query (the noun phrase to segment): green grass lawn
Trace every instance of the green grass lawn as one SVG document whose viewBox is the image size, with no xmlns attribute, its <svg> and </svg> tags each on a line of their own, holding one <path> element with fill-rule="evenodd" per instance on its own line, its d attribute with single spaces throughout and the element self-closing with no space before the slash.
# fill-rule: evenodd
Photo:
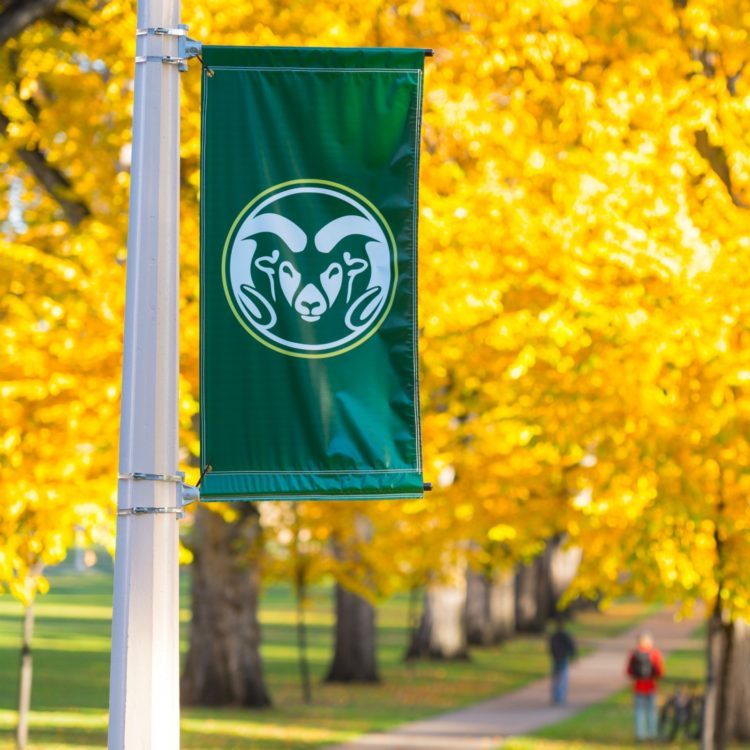
<svg viewBox="0 0 750 750">
<path fill-rule="evenodd" d="M 540 730 L 531 736 L 512 740 L 503 746 L 503 750 L 601 750 L 613 748 L 624 750 L 635 750 L 643 746 L 633 743 L 633 716 L 632 695 L 630 690 L 625 690 L 563 721 Z M 666 657 L 667 680 L 661 685 L 660 700 L 665 701 L 678 683 L 685 684 L 697 683 L 703 679 L 705 667 L 704 645 L 699 631 L 692 636 L 695 647 L 689 650 L 674 652 Z M 679 738 L 675 743 L 660 743 L 659 747 L 675 750 L 694 750 L 699 744 Z"/>
<path fill-rule="evenodd" d="M 303 704 L 298 679 L 293 602 L 288 589 L 280 586 L 267 589 L 262 597 L 263 655 L 267 680 L 275 708 L 261 711 L 242 709 L 186 709 L 182 715 L 182 747 L 206 750 L 251 747 L 257 750 L 322 747 L 504 692 L 546 674 L 548 664 L 544 638 L 520 637 L 498 647 L 473 650 L 471 661 L 455 663 L 402 663 L 407 638 L 406 597 L 395 597 L 378 607 L 381 684 L 364 686 L 323 685 L 321 681 L 332 655 L 332 593 L 330 587 L 314 589 L 308 614 L 311 669 L 314 681 L 312 706 Z M 38 601 L 34 648 L 34 682 L 30 748 L 34 750 L 70 750 L 106 746 L 106 735 L 112 578 L 108 574 L 88 573 L 78 576 L 68 574 L 52 577 L 52 592 Z M 0 599 L 0 750 L 12 750 L 13 740 L 21 614 L 19 605 L 6 596 Z M 618 603 L 604 615 L 591 611 L 580 615 L 573 631 L 583 641 L 609 636 L 632 626 L 650 610 L 637 603 Z M 189 615 L 188 579 L 183 580 L 182 645 L 184 653 Z"/>
</svg>

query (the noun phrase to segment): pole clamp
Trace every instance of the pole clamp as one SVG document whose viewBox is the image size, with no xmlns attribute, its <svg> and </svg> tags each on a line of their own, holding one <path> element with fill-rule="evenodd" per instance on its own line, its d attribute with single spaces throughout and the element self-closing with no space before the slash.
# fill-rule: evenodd
<svg viewBox="0 0 750 750">
<path fill-rule="evenodd" d="M 187 60 L 200 56 L 202 49 L 202 43 L 187 36 L 188 25 L 180 24 L 177 28 L 157 27 L 152 27 L 137 29 L 136 36 L 171 36 L 176 37 L 178 46 L 177 55 L 141 55 L 135 57 L 135 64 L 154 62 L 177 65 L 179 71 L 185 73 L 188 69 Z"/>
<path fill-rule="evenodd" d="M 117 510 L 117 516 L 123 516 L 149 514 L 166 514 L 175 513 L 179 519 L 184 517 L 184 507 L 200 499 L 200 492 L 198 487 L 184 483 L 185 473 L 179 471 L 174 474 L 163 474 L 140 472 L 121 473 L 117 475 L 119 480 L 141 481 L 153 481 L 179 484 L 181 493 L 181 505 L 176 507 L 136 507 Z"/>
<path fill-rule="evenodd" d="M 156 514 L 171 514 L 173 513 L 177 515 L 178 520 L 184 517 L 183 507 L 147 507 L 137 506 L 132 508 L 117 510 L 117 516 L 143 515 Z"/>
<path fill-rule="evenodd" d="M 188 26 L 183 24 L 175 28 L 161 27 L 156 27 L 140 28 L 136 30 L 136 36 L 146 36 L 150 35 L 183 37 L 187 35 Z"/>
<path fill-rule="evenodd" d="M 130 473 L 122 473 L 118 474 L 118 479 L 123 480 L 136 480 L 155 481 L 177 483 L 183 482 L 185 476 L 183 472 L 178 472 L 175 474 L 162 474 L 139 472 L 132 472 Z"/>
</svg>

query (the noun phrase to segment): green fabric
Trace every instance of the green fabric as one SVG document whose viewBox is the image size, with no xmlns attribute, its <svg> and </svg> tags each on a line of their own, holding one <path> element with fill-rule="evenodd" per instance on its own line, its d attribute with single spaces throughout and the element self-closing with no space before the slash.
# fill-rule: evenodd
<svg viewBox="0 0 750 750">
<path fill-rule="evenodd" d="M 201 218 L 201 464 L 212 466 L 201 483 L 202 500 L 417 498 L 423 494 L 419 417 L 416 300 L 418 171 L 423 50 L 373 49 L 253 48 L 204 46 Z"/>
</svg>

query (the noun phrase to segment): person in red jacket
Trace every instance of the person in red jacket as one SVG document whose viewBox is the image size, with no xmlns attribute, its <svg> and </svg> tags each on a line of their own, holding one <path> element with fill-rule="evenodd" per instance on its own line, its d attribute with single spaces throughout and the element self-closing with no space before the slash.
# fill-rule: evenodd
<svg viewBox="0 0 750 750">
<path fill-rule="evenodd" d="M 627 674 L 633 679 L 635 714 L 635 733 L 637 741 L 656 739 L 658 730 L 656 699 L 658 681 L 664 674 L 664 665 L 661 653 L 654 646 L 652 636 L 647 633 L 642 633 L 638 636 L 637 647 L 629 656 L 627 667 Z"/>
</svg>

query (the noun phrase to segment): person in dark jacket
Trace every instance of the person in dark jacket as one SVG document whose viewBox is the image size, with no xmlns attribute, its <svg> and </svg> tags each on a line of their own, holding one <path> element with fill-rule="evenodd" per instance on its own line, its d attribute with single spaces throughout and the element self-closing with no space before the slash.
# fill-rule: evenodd
<svg viewBox="0 0 750 750">
<path fill-rule="evenodd" d="M 556 627 L 549 639 L 549 650 L 552 662 L 552 704 L 561 705 L 566 704 L 569 678 L 569 664 L 576 654 L 576 646 L 574 640 L 565 629 L 563 618 L 558 616 L 556 623 Z"/>
<path fill-rule="evenodd" d="M 656 702 L 658 680 L 664 675 L 664 665 L 661 653 L 655 648 L 651 635 L 647 633 L 641 633 L 638 637 L 637 648 L 630 654 L 627 665 L 627 674 L 633 679 L 634 696 L 635 732 L 636 740 L 640 741 L 656 739 L 658 735 L 658 724 Z"/>
</svg>

